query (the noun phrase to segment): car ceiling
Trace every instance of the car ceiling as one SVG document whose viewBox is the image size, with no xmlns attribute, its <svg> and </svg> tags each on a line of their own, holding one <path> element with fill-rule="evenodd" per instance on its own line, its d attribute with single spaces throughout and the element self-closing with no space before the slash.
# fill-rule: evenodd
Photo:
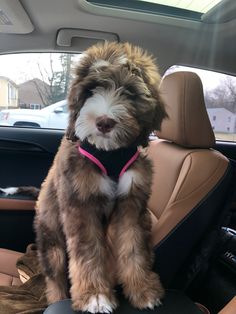
<svg viewBox="0 0 236 314">
<path fill-rule="evenodd" d="M 236 64 L 235 60 L 236 44 L 236 14 L 231 14 L 236 12 L 236 1 L 232 0 L 226 0 L 227 7 L 223 7 L 220 12 L 216 12 L 211 18 L 203 22 L 199 21 L 193 21 L 163 16 L 141 13 L 136 13 L 113 9 L 108 10 L 91 5 L 86 4 L 86 0 L 22 0 L 21 3 L 34 27 L 33 31 L 26 34 L 8 34 L 0 31 L 0 54 L 24 51 L 71 51 L 76 52 L 81 51 L 94 42 L 93 32 L 106 32 L 118 37 L 121 42 L 127 41 L 141 46 L 147 49 L 154 54 L 160 67 L 162 73 L 169 67 L 174 64 L 180 64 L 212 69 L 227 73 L 236 74 Z M 57 41 L 58 32 L 62 29 L 68 30 L 90 30 L 89 36 L 79 36 L 73 39 L 70 47 L 58 46 Z M 219 21 L 224 12 L 226 18 Z M 229 16 L 229 4 L 231 13 Z"/>
</svg>

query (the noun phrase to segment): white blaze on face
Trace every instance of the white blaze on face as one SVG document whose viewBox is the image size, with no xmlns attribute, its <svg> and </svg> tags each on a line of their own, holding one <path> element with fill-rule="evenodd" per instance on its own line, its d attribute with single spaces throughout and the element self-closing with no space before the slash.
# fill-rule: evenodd
<svg viewBox="0 0 236 314">
<path fill-rule="evenodd" d="M 114 120 L 119 124 L 121 118 L 125 118 L 128 114 L 127 110 L 123 104 L 122 105 L 122 100 L 119 94 L 115 89 L 107 90 L 97 88 L 92 96 L 86 100 L 75 123 L 75 132 L 76 136 L 82 140 L 82 141 L 86 139 L 92 144 L 95 144 L 97 148 L 109 150 L 118 148 L 116 141 L 117 133 L 117 129 L 115 124 L 114 128 L 109 132 L 104 134 L 97 129 L 96 124 L 96 119 L 100 117 L 105 116 Z"/>
</svg>

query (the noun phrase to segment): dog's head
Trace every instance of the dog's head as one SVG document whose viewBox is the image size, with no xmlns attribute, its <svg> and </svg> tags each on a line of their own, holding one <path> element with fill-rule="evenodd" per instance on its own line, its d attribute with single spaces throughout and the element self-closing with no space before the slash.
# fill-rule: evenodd
<svg viewBox="0 0 236 314">
<path fill-rule="evenodd" d="M 76 77 L 72 85 L 68 100 L 69 104 L 70 117 L 69 124 L 67 131 L 67 138 L 73 140 L 78 139 L 82 141 L 86 140 L 97 147 L 98 149 L 111 150 L 128 146 L 132 144 L 138 145 L 147 146 L 149 134 L 155 130 L 159 130 L 163 119 L 167 116 L 158 90 L 160 79 L 157 68 L 154 63 L 152 57 L 139 48 L 128 44 L 107 43 L 95 45 L 86 51 L 81 59 L 76 71 Z"/>
</svg>

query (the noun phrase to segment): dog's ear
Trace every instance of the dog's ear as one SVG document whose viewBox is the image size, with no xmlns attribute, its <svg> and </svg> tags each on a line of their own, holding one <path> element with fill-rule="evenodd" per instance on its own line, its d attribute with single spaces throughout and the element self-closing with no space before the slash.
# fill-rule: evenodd
<svg viewBox="0 0 236 314">
<path fill-rule="evenodd" d="M 69 140 L 74 142 L 77 141 L 77 138 L 75 134 L 75 126 L 76 116 L 74 112 L 70 112 L 69 119 L 68 127 L 67 127 L 66 131 L 65 135 L 66 133 L 66 138 Z"/>
<path fill-rule="evenodd" d="M 76 118 L 75 114 L 71 112 L 69 116 L 69 121 L 68 126 L 66 130 L 66 134 L 65 132 L 66 137 L 69 141 L 73 141 L 73 142 L 77 141 L 77 138 L 75 134 L 75 124 Z"/>
<path fill-rule="evenodd" d="M 161 125 L 163 120 L 169 117 L 165 109 L 165 104 L 161 97 L 159 93 L 155 96 L 156 102 L 155 104 L 153 117 L 152 130 L 155 131 L 161 130 Z"/>
<path fill-rule="evenodd" d="M 69 116 L 68 126 L 66 130 L 66 138 L 71 141 L 76 141 L 77 139 L 76 135 L 75 134 L 75 124 L 78 112 L 80 109 L 79 103 L 79 99 L 78 82 L 76 81 L 72 84 L 68 98 L 68 102 Z"/>
<path fill-rule="evenodd" d="M 87 81 L 86 79 L 82 80 L 78 76 L 72 83 L 68 97 L 68 101 L 69 117 L 68 126 L 66 132 L 66 137 L 68 140 L 75 141 L 78 139 L 75 134 L 75 124 L 78 117 L 80 111 L 87 98 L 91 96 L 92 94 L 91 90 L 93 89 L 94 85 L 94 80 Z"/>
</svg>

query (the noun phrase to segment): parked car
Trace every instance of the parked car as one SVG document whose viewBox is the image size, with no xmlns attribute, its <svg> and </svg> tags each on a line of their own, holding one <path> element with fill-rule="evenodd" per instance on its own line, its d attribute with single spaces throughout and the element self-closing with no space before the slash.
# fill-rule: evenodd
<svg viewBox="0 0 236 314">
<path fill-rule="evenodd" d="M 65 129 L 67 125 L 68 119 L 67 104 L 65 100 L 55 103 L 44 108 L 40 110 L 26 109 L 16 109 L 2 110 L 0 113 L 0 126 L 8 126 L 25 127 L 48 128 L 61 129 Z"/>
</svg>

